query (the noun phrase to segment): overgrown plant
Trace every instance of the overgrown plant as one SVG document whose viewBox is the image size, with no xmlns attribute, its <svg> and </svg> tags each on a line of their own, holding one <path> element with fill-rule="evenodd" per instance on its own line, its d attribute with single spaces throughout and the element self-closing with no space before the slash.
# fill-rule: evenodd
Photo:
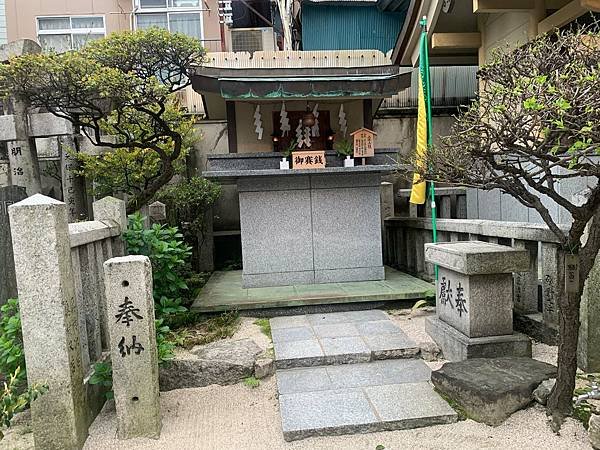
<svg viewBox="0 0 600 450">
<path fill-rule="evenodd" d="M 475 187 L 487 190 L 498 189 L 510 195 L 523 205 L 536 211 L 559 240 L 561 248 L 578 268 L 578 277 L 568 293 L 563 280 L 558 279 L 559 344 L 557 381 L 546 406 L 555 430 L 559 429 L 564 417 L 572 412 L 572 399 L 575 383 L 580 302 L 584 286 L 600 248 L 600 134 L 600 34 L 589 29 L 550 32 L 540 36 L 529 43 L 508 53 L 496 55 L 494 61 L 479 70 L 479 99 L 460 115 L 450 134 L 441 145 L 427 150 L 426 165 L 415 164 L 424 178 Z M 552 201 L 572 216 L 573 220 L 567 231 L 558 225 L 548 210 L 548 201 Z M 568 189 L 561 189 L 560 184 L 586 176 L 589 188 L 573 199 Z"/>
<path fill-rule="evenodd" d="M 112 365 L 110 361 L 106 362 L 99 362 L 94 364 L 94 371 L 92 375 L 89 380 L 89 384 L 94 385 L 99 385 L 103 387 L 108 389 L 105 394 L 106 399 L 110 399 L 114 398 L 114 393 L 112 389 L 113 384 L 112 379 Z"/>
<path fill-rule="evenodd" d="M 178 183 L 164 187 L 157 195 L 158 200 L 166 204 L 170 224 L 176 224 L 182 232 L 187 242 L 191 244 L 194 252 L 194 260 L 198 261 L 196 265 L 198 269 L 201 252 L 205 245 L 210 231 L 207 226 L 211 226 L 212 222 L 206 220 L 211 208 L 220 195 L 221 189 L 219 185 L 200 177 L 193 177 L 188 180 L 183 180 Z"/>
<path fill-rule="evenodd" d="M 144 219 L 141 214 L 137 213 L 129 216 L 128 229 L 123 235 L 129 254 L 142 255 L 148 256 L 152 264 L 153 282 L 153 292 L 157 319 L 169 314 L 187 310 L 181 304 L 181 297 L 188 288 L 185 282 L 185 269 L 192 249 L 183 242 L 183 235 L 174 227 L 155 224 L 150 228 L 144 228 Z"/>
<path fill-rule="evenodd" d="M 4 384 L 4 389 L 0 392 L 0 441 L 4 436 L 1 427 L 10 427 L 14 415 L 27 409 L 36 398 L 45 393 L 49 388 L 45 385 L 37 384 L 29 387 L 24 393 L 20 386 L 22 378 L 21 370 L 18 366 L 16 370 L 8 375 L 7 380 Z"/>
<path fill-rule="evenodd" d="M 0 96 L 21 100 L 35 108 L 42 108 L 69 121 L 86 135 L 96 145 L 133 152 L 149 150 L 155 153 L 152 164 L 156 163 L 156 175 L 147 179 L 142 190 L 134 194 L 128 202 L 127 209 L 129 213 L 139 210 L 174 176 L 177 164 L 186 148 L 181 128 L 188 120 L 181 109 L 171 109 L 174 94 L 192 84 L 187 72 L 203 63 L 205 52 L 199 40 L 180 33 L 171 33 L 167 30 L 152 28 L 147 30 L 113 33 L 108 37 L 88 43 L 83 49 L 59 54 L 29 54 L 10 59 L 10 63 L 0 66 Z"/>
<path fill-rule="evenodd" d="M 4 374 L 7 378 L 10 374 L 16 374 L 16 384 L 22 384 L 26 378 L 26 370 L 22 331 L 19 310 L 18 299 L 10 299 L 0 309 L 0 374 Z"/>
</svg>

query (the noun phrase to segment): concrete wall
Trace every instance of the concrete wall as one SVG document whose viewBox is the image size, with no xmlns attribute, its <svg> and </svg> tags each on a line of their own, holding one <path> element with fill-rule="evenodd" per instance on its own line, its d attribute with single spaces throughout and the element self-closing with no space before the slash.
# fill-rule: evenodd
<svg viewBox="0 0 600 450">
<path fill-rule="evenodd" d="M 273 111 L 279 112 L 281 108 L 281 102 L 273 103 L 261 103 L 262 124 L 264 129 L 262 139 L 258 141 L 253 118 L 257 103 L 236 102 L 236 118 L 238 153 L 249 153 L 267 151 L 272 151 L 273 145 L 271 138 L 273 131 Z M 363 126 L 363 112 L 361 100 L 343 102 L 347 120 L 348 134 Z M 332 129 L 336 131 L 339 129 L 338 122 L 338 114 L 340 106 L 340 102 L 331 103 L 319 102 L 319 111 L 329 110 L 330 114 L 330 121 Z M 306 109 L 306 101 L 291 101 L 286 103 L 286 110 L 291 111 L 302 111 Z M 293 135 L 297 124 L 290 123 Z M 310 102 L 311 109 L 315 103 Z"/>
<path fill-rule="evenodd" d="M 482 46 L 480 49 L 480 65 L 484 64 L 491 57 L 494 50 L 498 48 L 514 48 L 529 41 L 528 34 L 530 17 L 530 13 L 509 12 L 511 13 L 493 14 L 482 15 L 479 25 L 482 35 Z"/>
<path fill-rule="evenodd" d="M 2 36 L 2 4 L 6 3 L 6 21 L 8 25 L 8 41 L 24 38 L 37 40 L 36 19 L 39 16 L 96 15 L 104 15 L 107 35 L 116 31 L 128 30 L 132 28 L 132 18 L 133 0 L 0 0 L 0 44 Z M 203 38 L 211 40 L 220 39 L 220 31 L 218 15 L 218 0 L 205 0 L 202 7 L 210 10 L 203 12 Z M 209 50 L 220 50 L 218 43 L 210 43 Z"/>
<path fill-rule="evenodd" d="M 377 134 L 376 143 L 376 147 L 381 148 L 399 148 L 403 155 L 408 155 L 416 148 L 416 135 L 417 117 L 382 117 L 374 120 L 374 130 Z M 440 137 L 445 136 L 450 134 L 450 129 L 455 120 L 453 116 L 434 116 L 432 120 L 434 144 L 439 142 Z"/>
<path fill-rule="evenodd" d="M 17 39 L 26 38 L 37 40 L 36 17 L 41 16 L 82 15 L 104 15 L 107 34 L 116 31 L 130 29 L 132 5 L 132 0 L 40 0 L 34 1 L 12 0 L 6 0 L 6 13 L 8 28 L 8 40 L 12 41 Z"/>
</svg>

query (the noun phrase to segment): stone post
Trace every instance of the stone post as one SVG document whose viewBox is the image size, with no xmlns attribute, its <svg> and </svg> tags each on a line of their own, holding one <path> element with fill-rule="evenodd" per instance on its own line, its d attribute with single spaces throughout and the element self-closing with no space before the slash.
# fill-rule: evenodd
<svg viewBox="0 0 600 450">
<path fill-rule="evenodd" d="M 531 343 L 527 336 L 513 332 L 513 272 L 522 272 L 529 268 L 529 255 L 527 251 L 479 241 L 425 244 L 425 257 L 427 261 L 438 265 L 439 271 L 436 292 L 436 307 L 437 317 L 428 319 L 426 323 L 426 331 L 442 349 L 445 358 L 451 361 L 458 361 L 470 358 L 488 358 L 506 356 L 531 356 Z"/>
<path fill-rule="evenodd" d="M 69 221 L 75 222 L 86 216 L 86 200 L 84 179 L 80 176 L 74 174 L 73 171 L 79 168 L 79 163 L 76 158 L 69 154 L 69 151 L 77 151 L 78 144 L 77 140 L 82 136 L 72 135 L 65 135 L 58 138 L 60 148 L 61 164 L 61 171 L 63 198 L 68 207 Z"/>
<path fill-rule="evenodd" d="M 585 285 L 581 301 L 580 310 L 580 326 L 577 359 L 579 368 L 588 373 L 596 372 L 600 372 L 600 257 L 597 257 Z M 598 445 L 600 445 L 600 421 L 599 419 L 598 428 L 599 433 L 598 440 Z"/>
<path fill-rule="evenodd" d="M 589 430 L 588 428 L 590 444 L 594 450 L 600 450 L 600 415 L 592 414 L 590 418 L 589 425 Z"/>
<path fill-rule="evenodd" d="M 39 165 L 35 140 L 29 136 L 29 129 L 28 122 L 27 107 L 23 102 L 17 101 L 12 101 L 12 116 L 14 131 L 14 140 L 10 140 L 7 144 L 10 167 L 11 184 L 25 187 L 28 196 L 41 192 L 41 183 Z"/>
<path fill-rule="evenodd" d="M 116 223 L 120 228 L 120 233 L 123 234 L 127 229 L 128 221 L 126 211 L 126 205 L 124 201 L 110 196 L 107 196 L 93 203 L 92 208 L 94 220 L 103 221 L 110 221 Z M 112 246 L 112 253 L 116 256 L 121 256 L 125 254 L 124 242 L 120 236 L 113 239 Z"/>
<path fill-rule="evenodd" d="M 148 205 L 148 215 L 152 223 L 157 223 L 162 224 L 166 219 L 166 205 L 160 201 L 156 201 Z"/>
<path fill-rule="evenodd" d="M 106 297 L 109 322 L 110 349 L 113 372 L 113 386 L 117 415 L 117 434 L 120 439 L 127 439 L 139 437 L 159 438 L 161 427 L 158 375 L 158 362 L 153 298 L 152 293 L 152 270 L 149 258 L 145 256 L 135 255 L 131 256 L 112 258 L 104 263 Z"/>
<path fill-rule="evenodd" d="M 514 303 L 515 311 L 522 314 L 530 314 L 538 312 L 538 268 L 537 263 L 538 243 L 534 241 L 525 241 L 513 239 L 513 248 L 520 249 L 524 249 L 528 251 L 530 255 L 530 266 L 528 272 L 520 272 L 514 273 Z"/>
<path fill-rule="evenodd" d="M 67 206 L 63 203 L 40 194 L 36 194 L 9 207 L 10 220 L 28 380 L 29 384 L 46 384 L 50 389 L 33 403 L 31 409 L 35 447 L 41 449 L 74 449 L 81 448 L 87 436 L 87 426 L 88 414 L 86 409 L 78 322 L 67 215 Z"/>
<path fill-rule="evenodd" d="M 12 243 L 9 222 L 8 207 L 13 204 L 26 198 L 27 196 L 24 188 L 17 186 L 5 186 L 0 188 L 0 260 L 2 263 L 2 270 L 0 270 L 0 306 L 4 304 L 7 299 L 17 297 L 17 289 L 13 255 Z"/>
<path fill-rule="evenodd" d="M 554 329 L 558 329 L 558 306 L 559 296 L 564 290 L 564 255 L 557 244 L 542 242 L 541 247 L 542 277 L 542 307 L 544 324 Z"/>
</svg>

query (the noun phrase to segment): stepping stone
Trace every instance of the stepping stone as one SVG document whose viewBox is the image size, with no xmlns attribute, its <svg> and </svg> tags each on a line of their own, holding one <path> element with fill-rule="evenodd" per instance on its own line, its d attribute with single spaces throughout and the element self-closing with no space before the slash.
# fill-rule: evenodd
<svg viewBox="0 0 600 450">
<path fill-rule="evenodd" d="M 556 377 L 556 367 L 533 359 L 521 357 L 506 357 L 489 359 L 485 358 L 446 363 L 438 370 L 431 373 L 431 381 L 439 391 L 459 404 L 472 419 L 495 426 L 500 424 L 513 413 L 531 403 L 533 399 L 532 393 L 541 382 L 547 379 Z"/>
<path fill-rule="evenodd" d="M 436 394 L 428 382 L 376 385 L 361 388 L 351 388 L 301 392 L 279 395 L 284 440 L 291 441 L 316 436 L 348 434 L 414 428 L 439 424 L 453 423 L 457 421 L 457 414 L 447 403 Z"/>
<path fill-rule="evenodd" d="M 343 388 L 361 388 L 371 386 L 387 385 L 416 382 L 428 382 L 432 373 L 429 368 L 421 359 L 397 359 L 347 365 L 332 365 L 307 368 L 296 368 L 277 371 L 277 382 L 279 394 L 287 394 L 303 392 L 312 392 L 324 390 L 333 390 Z"/>
<path fill-rule="evenodd" d="M 381 311 L 361 311 L 349 313 L 318 314 L 302 316 L 280 317 L 271 320 L 277 370 L 276 374 L 284 439 L 290 441 L 312 436 L 345 434 L 413 428 L 438 424 L 454 423 L 458 415 L 434 390 L 429 381 L 431 374 L 429 367 L 420 359 L 411 358 L 419 354 L 419 348 Z"/>
<path fill-rule="evenodd" d="M 274 346 L 276 367 L 280 369 L 338 364 L 361 363 L 375 360 L 416 357 L 420 351 L 418 346 L 392 322 L 384 311 L 376 310 L 358 311 L 276 317 L 270 320 Z"/>
</svg>

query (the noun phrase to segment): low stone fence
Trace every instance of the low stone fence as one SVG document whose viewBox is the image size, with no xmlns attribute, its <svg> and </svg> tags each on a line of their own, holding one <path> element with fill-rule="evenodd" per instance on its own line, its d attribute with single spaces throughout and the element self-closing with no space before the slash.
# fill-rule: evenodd
<svg viewBox="0 0 600 450">
<path fill-rule="evenodd" d="M 467 219 L 467 189 L 463 187 L 436 187 L 435 192 L 437 213 L 437 217 L 451 219 Z M 396 194 L 396 199 L 397 209 L 401 215 L 413 218 L 420 217 L 431 217 L 431 202 L 427 201 L 423 206 L 409 203 L 409 201 L 412 189 L 399 189 Z"/>
<path fill-rule="evenodd" d="M 127 225 L 125 202 L 108 196 L 93 204 L 94 221 L 68 223 L 68 208 L 66 204 L 40 194 L 36 194 L 9 207 L 10 220 L 28 380 L 29 384 L 39 383 L 48 385 L 48 391 L 32 404 L 33 431 L 36 448 L 81 448 L 87 436 L 88 428 L 104 403 L 104 387 L 88 384 L 96 362 L 105 360 L 108 356 L 109 344 L 103 265 L 107 259 L 124 255 L 124 245 L 120 237 Z"/>
<path fill-rule="evenodd" d="M 535 326 L 540 323 L 546 327 L 538 333 L 556 337 L 558 326 L 558 297 L 564 288 L 564 254 L 560 249 L 555 235 L 543 224 L 464 219 L 448 219 L 442 218 L 437 220 L 438 242 L 475 241 L 484 241 L 528 250 L 531 256 L 530 271 L 513 274 L 514 284 L 514 311 L 524 320 L 535 318 L 528 325 Z M 434 266 L 425 261 L 425 243 L 432 243 L 432 224 L 430 218 L 393 217 L 385 220 L 384 246 L 385 264 L 429 280 L 434 280 Z M 592 296 L 600 296 L 600 286 L 589 284 L 600 280 L 600 263 L 597 263 L 591 274 L 582 303 L 579 364 L 582 369 L 592 371 L 600 371 L 600 354 L 597 350 L 600 340 L 600 312 L 593 308 L 596 301 Z"/>
</svg>

